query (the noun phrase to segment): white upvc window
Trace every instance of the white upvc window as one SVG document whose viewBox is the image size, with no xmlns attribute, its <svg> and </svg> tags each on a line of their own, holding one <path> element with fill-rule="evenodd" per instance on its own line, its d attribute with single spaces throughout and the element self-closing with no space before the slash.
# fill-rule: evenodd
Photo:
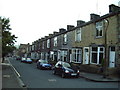
<svg viewBox="0 0 120 90">
<path fill-rule="evenodd" d="M 44 52 L 41 52 L 41 59 L 44 59 Z"/>
<path fill-rule="evenodd" d="M 64 34 L 63 39 L 63 44 L 67 44 L 67 34 Z"/>
<path fill-rule="evenodd" d="M 96 37 L 98 38 L 103 36 L 103 22 L 101 21 L 99 22 L 97 22 L 96 25 Z"/>
<path fill-rule="evenodd" d="M 57 44 L 57 37 L 54 37 L 54 45 L 56 48 Z"/>
<path fill-rule="evenodd" d="M 81 63 L 82 61 L 82 49 L 72 49 L 72 62 Z"/>
<path fill-rule="evenodd" d="M 41 46 L 39 42 L 39 48 L 40 50 L 40 46 Z"/>
<path fill-rule="evenodd" d="M 75 40 L 76 42 L 80 42 L 81 40 L 81 28 L 78 28 L 75 32 Z"/>
<path fill-rule="evenodd" d="M 47 42 L 47 48 L 50 48 L 50 39 L 48 39 Z"/>
<path fill-rule="evenodd" d="M 61 60 L 66 62 L 67 60 L 67 51 L 61 51 Z"/>
<path fill-rule="evenodd" d="M 35 46 L 33 44 L 32 46 L 32 50 L 35 50 Z"/>
<path fill-rule="evenodd" d="M 91 47 L 91 56 L 90 60 L 91 58 L 90 62 L 93 64 L 101 64 L 103 59 L 104 59 L 104 47 Z"/>
<path fill-rule="evenodd" d="M 42 43 L 42 49 L 44 49 L 44 40 Z"/>
</svg>

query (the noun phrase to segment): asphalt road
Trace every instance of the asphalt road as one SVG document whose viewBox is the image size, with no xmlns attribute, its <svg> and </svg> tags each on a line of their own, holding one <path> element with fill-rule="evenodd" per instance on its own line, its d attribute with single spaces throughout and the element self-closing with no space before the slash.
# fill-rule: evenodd
<svg viewBox="0 0 120 90">
<path fill-rule="evenodd" d="M 21 62 L 14 59 L 10 59 L 11 64 L 13 65 L 20 74 L 21 76 L 21 78 L 25 84 L 26 84 L 28 88 L 118 88 L 118 83 L 114 82 L 105 83 L 103 82 L 96 82 L 88 81 L 83 78 L 61 78 L 61 77 L 57 75 L 53 75 L 52 72 L 52 70 L 40 70 L 36 68 L 36 63 L 29 64 L 23 63 L 21 63 Z"/>
</svg>

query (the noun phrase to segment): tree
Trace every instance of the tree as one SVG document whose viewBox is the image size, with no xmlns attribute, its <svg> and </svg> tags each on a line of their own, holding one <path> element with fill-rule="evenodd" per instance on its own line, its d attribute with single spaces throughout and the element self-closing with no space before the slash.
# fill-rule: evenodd
<svg viewBox="0 0 120 90">
<path fill-rule="evenodd" d="M 16 37 L 17 38 L 15 35 L 11 35 L 13 34 L 9 31 L 13 29 L 10 28 L 10 23 L 9 25 L 10 21 L 9 18 L 4 18 L 0 17 L 0 19 L 2 27 L 2 57 L 4 58 L 7 54 L 11 53 L 16 49 L 14 45 L 16 41 Z M 3 60 L 4 62 L 4 59 Z"/>
</svg>

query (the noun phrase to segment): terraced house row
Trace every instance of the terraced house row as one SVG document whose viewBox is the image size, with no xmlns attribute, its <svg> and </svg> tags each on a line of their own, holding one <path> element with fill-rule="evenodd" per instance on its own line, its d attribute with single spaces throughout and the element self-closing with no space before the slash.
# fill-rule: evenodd
<svg viewBox="0 0 120 90">
<path fill-rule="evenodd" d="M 99 73 L 99 72 L 101 65 L 103 65 L 108 69 L 106 69 L 109 73 L 110 74 L 116 73 L 118 71 L 118 67 L 120 67 L 120 7 L 116 6 L 112 4 L 113 5 L 109 5 L 109 13 L 105 15 L 101 16 L 96 14 L 90 14 L 90 21 L 87 22 L 80 20 L 77 21 L 77 26 L 69 25 L 67 25 L 67 30 L 63 28 L 59 29 L 59 32 L 55 32 L 33 42 L 32 45 L 27 44 L 27 51 L 25 55 L 31 57 L 31 59 L 35 60 L 42 59 L 50 61 L 59 61 L 59 60 L 67 62 L 71 62 L 76 64 L 80 66 L 81 70 L 83 70 L 91 72 Z"/>
</svg>

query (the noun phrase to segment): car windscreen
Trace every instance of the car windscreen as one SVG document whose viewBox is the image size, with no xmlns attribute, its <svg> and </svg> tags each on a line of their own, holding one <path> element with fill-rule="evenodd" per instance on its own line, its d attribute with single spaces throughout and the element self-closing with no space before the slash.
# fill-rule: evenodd
<svg viewBox="0 0 120 90">
<path fill-rule="evenodd" d="M 49 61 L 43 60 L 42 59 L 41 63 L 47 64 L 48 62 Z"/>
<path fill-rule="evenodd" d="M 72 66 L 68 63 L 63 63 L 63 65 L 62 63 L 63 67 L 70 67 Z"/>
</svg>

